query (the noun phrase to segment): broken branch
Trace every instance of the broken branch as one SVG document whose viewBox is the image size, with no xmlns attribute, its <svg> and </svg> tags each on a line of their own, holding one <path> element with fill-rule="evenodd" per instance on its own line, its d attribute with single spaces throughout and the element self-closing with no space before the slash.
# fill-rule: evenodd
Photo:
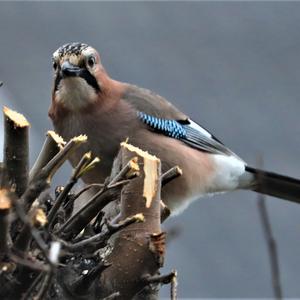
<svg viewBox="0 0 300 300">
<path fill-rule="evenodd" d="M 93 252 L 98 249 L 104 247 L 111 236 L 116 233 L 134 223 L 140 222 L 144 222 L 144 218 L 142 214 L 136 214 L 136 215 L 129 217 L 122 221 L 116 224 L 110 223 L 107 222 L 106 227 L 107 225 L 107 230 L 91 237 L 81 241 L 74 244 L 66 244 L 66 248 L 70 251 L 74 251 L 79 252 L 84 250 L 86 251 Z"/>
<path fill-rule="evenodd" d="M 102 189 L 93 196 L 86 205 L 85 205 L 66 222 L 56 233 L 57 235 L 66 240 L 68 240 L 72 237 L 77 235 L 107 204 L 115 199 L 109 191 L 128 183 L 128 178 L 133 178 L 138 175 L 139 168 L 135 161 L 135 158 L 132 158 L 121 170 L 109 183 L 105 184 Z M 122 183 L 118 183 L 121 179 Z"/>
<path fill-rule="evenodd" d="M 91 159 L 91 152 L 84 154 L 82 158 L 76 167 L 74 168 L 73 173 L 67 184 L 60 194 L 59 195 L 50 211 L 48 215 L 48 227 L 50 228 L 59 209 L 65 200 L 68 194 L 73 187 L 77 182 L 82 174 L 83 174 L 83 170 L 89 163 Z"/>
<path fill-rule="evenodd" d="M 48 187 L 54 174 L 59 168 L 69 157 L 72 151 L 73 151 L 80 145 L 86 141 L 87 137 L 82 135 L 81 136 L 75 137 L 70 140 L 61 151 L 60 151 L 38 172 L 36 176 L 34 176 L 28 187 L 25 192 L 22 196 L 21 199 L 25 206 L 25 210 L 28 211 L 30 207 L 33 202 L 40 194 L 44 190 Z"/>
<path fill-rule="evenodd" d="M 23 115 L 16 112 L 6 107 L 3 108 L 4 120 L 4 165 L 10 186 L 15 185 L 16 187 L 16 193 L 19 197 L 23 194 L 27 187 L 28 183 L 29 157 L 29 141 L 28 136 L 29 128 L 30 124 Z"/>
<path fill-rule="evenodd" d="M 162 186 L 166 185 L 168 183 L 178 177 L 182 175 L 182 169 L 177 166 L 175 166 L 167 171 L 163 174 L 162 174 L 161 178 Z"/>
<path fill-rule="evenodd" d="M 160 267 L 160 255 L 162 254 L 164 246 L 164 241 L 161 235 L 160 222 L 160 166 L 160 160 L 153 156 L 133 146 L 126 143 L 121 143 L 121 158 L 123 167 L 134 157 L 138 157 L 137 161 L 140 172 L 140 176 L 134 178 L 123 188 L 121 197 L 120 210 L 120 219 L 124 219 L 141 212 L 145 217 L 145 222 L 132 224 L 131 226 L 119 231 L 113 242 L 113 249 L 107 260 L 113 265 L 102 273 L 99 285 L 101 289 L 101 296 L 106 297 L 116 291 L 120 291 L 120 299 L 131 299 L 146 286 L 146 282 L 140 278 L 145 274 L 155 275 Z M 125 257 L 120 255 L 120 253 L 125 253 Z M 113 282 L 109 278 L 114 278 Z M 151 239 L 156 240 L 150 242 Z"/>
<path fill-rule="evenodd" d="M 33 180 L 33 179 L 48 162 L 61 150 L 62 150 L 66 143 L 65 142 L 60 136 L 53 131 L 48 131 L 46 135 L 46 138 L 38 157 L 30 171 L 29 178 L 29 182 Z"/>
</svg>

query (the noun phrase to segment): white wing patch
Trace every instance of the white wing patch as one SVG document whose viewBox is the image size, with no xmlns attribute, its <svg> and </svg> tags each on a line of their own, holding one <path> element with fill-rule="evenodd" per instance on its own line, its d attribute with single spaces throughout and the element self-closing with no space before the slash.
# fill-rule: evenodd
<svg viewBox="0 0 300 300">
<path fill-rule="evenodd" d="M 190 119 L 187 120 L 190 122 L 190 126 L 196 130 L 200 132 L 204 135 L 210 138 L 212 138 L 212 135 L 205 129 L 198 124 L 193 121 Z"/>
</svg>

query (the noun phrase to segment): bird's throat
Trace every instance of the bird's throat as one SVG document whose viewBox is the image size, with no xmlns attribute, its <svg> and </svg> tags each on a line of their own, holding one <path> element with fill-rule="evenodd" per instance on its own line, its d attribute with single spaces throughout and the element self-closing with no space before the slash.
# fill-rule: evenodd
<svg viewBox="0 0 300 300">
<path fill-rule="evenodd" d="M 59 83 L 55 92 L 54 98 L 57 105 L 61 105 L 66 108 L 73 111 L 77 111 L 83 109 L 92 104 L 96 102 L 98 96 L 96 90 L 89 84 L 88 84 L 86 80 L 81 77 L 68 77 L 66 78 L 62 78 Z"/>
</svg>

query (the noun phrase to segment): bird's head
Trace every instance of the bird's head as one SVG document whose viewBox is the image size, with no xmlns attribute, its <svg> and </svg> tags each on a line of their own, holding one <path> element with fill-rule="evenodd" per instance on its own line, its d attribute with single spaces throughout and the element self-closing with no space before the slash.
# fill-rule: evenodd
<svg viewBox="0 0 300 300">
<path fill-rule="evenodd" d="M 96 102 L 101 94 L 104 90 L 104 85 L 109 78 L 101 63 L 99 54 L 94 48 L 83 43 L 68 43 L 57 49 L 53 54 L 53 61 L 54 81 L 52 95 L 53 104 L 54 103 L 69 110 L 76 111 Z"/>
</svg>

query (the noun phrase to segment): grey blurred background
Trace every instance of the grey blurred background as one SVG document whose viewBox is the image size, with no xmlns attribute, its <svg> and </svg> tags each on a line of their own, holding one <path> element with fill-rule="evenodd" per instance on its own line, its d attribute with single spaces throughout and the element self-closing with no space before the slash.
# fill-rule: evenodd
<svg viewBox="0 0 300 300">
<path fill-rule="evenodd" d="M 51 54 L 60 45 L 74 40 L 89 43 L 100 51 L 104 65 L 112 77 L 151 89 L 167 98 L 201 124 L 209 129 L 251 165 L 255 165 L 258 154 L 263 154 L 265 168 L 300 178 L 300 127 L 299 123 L 300 97 L 300 3 L 227 2 L 153 3 L 81 3 L 77 2 L 51 3 L 0 3 L 0 78 L 6 85 L 0 89 L 0 103 L 23 112 L 32 124 L 31 153 L 33 162 L 43 142 L 45 131 L 52 127 L 47 116 L 52 82 Z M 181 215 L 168 221 L 166 228 L 179 227 L 182 233 L 168 245 L 165 271 L 176 268 L 179 274 L 179 298 L 256 297 L 273 297 L 272 292 L 269 259 L 258 214 L 256 193 L 236 192 L 229 194 L 201 199 L 193 204 Z M 285 297 L 300 297 L 300 206 L 269 197 L 267 201 L 280 258 L 281 278 Z M 65 168 L 55 181 L 62 183 L 69 174 L 69 168 Z M 163 288 L 162 297 L 168 296 L 168 288 Z"/>
</svg>

